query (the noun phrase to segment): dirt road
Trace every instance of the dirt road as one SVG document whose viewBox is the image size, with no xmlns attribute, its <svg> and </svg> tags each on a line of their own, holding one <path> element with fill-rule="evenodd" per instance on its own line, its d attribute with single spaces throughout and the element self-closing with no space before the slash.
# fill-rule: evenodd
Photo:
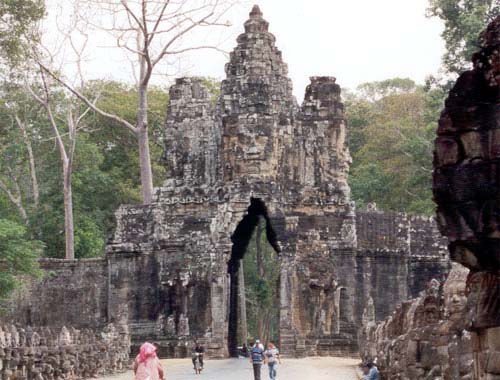
<svg viewBox="0 0 500 380">
<path fill-rule="evenodd" d="M 277 380 L 356 380 L 358 379 L 355 373 L 355 367 L 360 361 L 356 359 L 337 358 L 313 357 L 312 358 L 296 359 L 291 359 L 283 360 L 282 365 L 278 369 Z M 166 371 L 166 380 L 253 380 L 253 372 L 250 363 L 245 359 L 206 360 L 204 373 L 197 375 L 195 374 L 191 364 L 190 359 L 170 359 L 161 361 Z M 131 371 L 118 375 L 101 378 L 101 380 L 133 380 L 133 375 Z M 268 380 L 269 378 L 266 365 L 262 367 L 262 380 Z"/>
</svg>

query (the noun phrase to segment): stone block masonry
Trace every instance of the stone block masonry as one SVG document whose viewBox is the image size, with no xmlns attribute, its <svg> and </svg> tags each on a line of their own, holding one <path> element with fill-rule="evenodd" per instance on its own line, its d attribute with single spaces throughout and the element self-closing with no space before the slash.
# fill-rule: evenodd
<svg viewBox="0 0 500 380">
<path fill-rule="evenodd" d="M 376 323 L 373 302 L 369 302 L 363 314 L 363 325 L 359 332 L 360 355 L 364 361 L 375 361 L 382 375 L 382 379 L 407 379 L 418 380 L 435 379 L 452 380 L 471 379 L 473 371 L 473 344 L 471 334 L 466 330 L 463 315 L 466 304 L 466 287 L 465 282 L 469 271 L 461 265 L 455 264 L 444 285 L 434 279 L 429 282 L 426 288 L 417 298 L 400 303 L 393 313 L 380 323 Z"/>
<path fill-rule="evenodd" d="M 87 329 L 77 330 L 73 328 L 55 328 L 43 327 L 35 328 L 28 326 L 21 327 L 17 325 L 0 325 L 0 375 L 3 380 L 46 380 L 81 379 L 101 376 L 128 370 L 130 363 L 129 359 L 130 339 L 127 328 L 119 325 L 109 324 L 99 331 Z"/>
<path fill-rule="evenodd" d="M 265 218 L 267 237 L 279 260 L 279 347 L 284 354 L 292 356 L 319 355 L 357 355 L 357 335 L 363 310 L 371 298 L 377 320 L 383 319 L 397 303 L 422 290 L 431 277 L 441 278 L 448 268 L 444 241 L 439 238 L 432 220 L 399 214 L 356 212 L 347 181 L 351 159 L 346 141 L 347 128 L 339 83 L 331 76 L 312 76 L 300 106 L 293 95 L 287 67 L 260 9 L 254 6 L 226 66 L 219 99 L 214 107 L 200 78 L 179 78 L 171 88 L 165 130 L 165 167 L 167 175 L 150 205 L 121 206 L 116 213 L 117 227 L 107 246 L 106 259 L 71 263 L 53 262 L 50 269 L 55 273 L 33 291 L 17 296 L 21 301 L 10 309 L 25 322 L 48 324 L 69 320 L 73 326 L 103 325 L 125 315 L 134 348 L 145 340 L 158 342 L 162 356 L 183 357 L 188 355 L 194 338 L 205 345 L 211 357 L 224 357 L 235 354 L 238 343 L 239 300 L 237 295 L 239 263 L 259 218 Z M 50 297 L 61 303 L 52 312 L 37 296 L 46 301 Z M 66 286 L 76 307 L 63 309 L 68 303 Z"/>
<path fill-rule="evenodd" d="M 108 323 L 109 319 L 107 314 L 108 292 L 108 269 L 107 260 L 103 258 L 81 260 L 43 259 L 39 260 L 40 266 L 45 272 L 41 279 L 28 284 L 15 293 L 10 300 L 2 302 L 3 315 L 1 320 L 23 325 L 60 327 L 64 326 L 73 326 L 79 328 L 99 328 Z"/>
<path fill-rule="evenodd" d="M 463 317 L 467 330 L 471 333 L 473 362 L 472 379 L 500 380 L 499 360 L 500 356 L 500 232 L 499 216 L 500 175 L 500 106 L 500 15 L 488 25 L 479 38 L 480 50 L 472 56 L 473 69 L 462 73 L 449 93 L 439 123 L 435 145 L 433 187 L 434 197 L 438 206 L 437 217 L 441 232 L 449 239 L 449 250 L 451 259 L 469 268 L 470 273 L 467 279 L 467 305 Z"/>
</svg>

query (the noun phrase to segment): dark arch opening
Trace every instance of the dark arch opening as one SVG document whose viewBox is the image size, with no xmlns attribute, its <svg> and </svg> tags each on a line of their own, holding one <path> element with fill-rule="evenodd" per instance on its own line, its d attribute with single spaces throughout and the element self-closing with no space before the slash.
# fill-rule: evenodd
<svg viewBox="0 0 500 380">
<path fill-rule="evenodd" d="M 261 217 L 264 218 L 266 226 L 266 237 L 269 243 L 273 248 L 275 252 L 279 255 L 280 251 L 276 233 L 273 228 L 265 204 L 261 199 L 251 197 L 250 204 L 247 213 L 239 223 L 231 237 L 232 245 L 231 257 L 228 263 L 228 271 L 230 278 L 230 293 L 229 316 L 228 339 L 228 349 L 230 357 L 236 357 L 238 354 L 237 350 L 238 342 L 239 298 L 238 291 L 239 285 L 238 273 L 240 266 L 240 262 L 243 258 L 247 249 L 254 230 L 258 224 Z"/>
</svg>

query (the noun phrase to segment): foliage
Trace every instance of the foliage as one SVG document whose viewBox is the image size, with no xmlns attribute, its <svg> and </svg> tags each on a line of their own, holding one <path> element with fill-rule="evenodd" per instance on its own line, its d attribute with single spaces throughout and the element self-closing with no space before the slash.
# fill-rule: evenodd
<svg viewBox="0 0 500 380">
<path fill-rule="evenodd" d="M 114 122 L 97 114 L 93 114 L 92 119 L 89 123 L 92 131 L 90 137 L 93 142 L 99 146 L 104 158 L 102 168 L 120 183 L 118 190 L 126 203 L 140 203 L 140 179 L 138 147 L 136 137 L 128 130 Z M 155 186 L 161 185 L 160 180 L 164 178 L 164 168 L 162 164 L 163 144 L 163 131 L 168 101 L 168 90 L 154 86 L 149 86 L 148 93 L 148 118 L 151 156 L 153 176 Z M 123 83 L 95 81 L 89 85 L 86 91 L 90 93 L 101 93 L 97 105 L 106 112 L 111 113 L 123 118 L 131 123 L 135 124 L 138 92 L 134 87 Z"/>
<path fill-rule="evenodd" d="M 52 130 L 48 124 L 46 115 L 23 88 L 14 88 L 8 84 L 2 84 L 0 91 L 9 102 L 9 108 L 6 100 L 0 107 L 0 178 L 7 182 L 13 167 L 18 177 L 23 202 L 28 212 L 28 233 L 44 243 L 44 257 L 64 257 L 64 214 L 60 155 L 55 146 Z M 98 256 L 104 254 L 104 243 L 114 227 L 114 213 L 120 204 L 140 202 L 139 164 L 135 137 L 128 130 L 114 125 L 109 120 L 91 113 L 86 116 L 84 126 L 78 133 L 72 178 L 75 239 L 75 254 L 77 258 Z M 163 128 L 169 94 L 160 88 L 151 87 L 150 92 L 149 112 L 150 124 L 150 141 L 156 179 L 160 181 L 164 177 L 161 157 L 163 150 Z M 101 94 L 99 100 L 103 108 L 131 120 L 135 118 L 133 110 L 137 100 L 137 92 L 131 87 L 117 82 L 92 82 L 86 90 Z M 34 208 L 30 186 L 26 150 L 22 137 L 12 120 L 15 113 L 29 124 L 29 137 L 33 147 L 40 190 L 40 205 Z M 0 215 L 14 222 L 24 223 L 4 192 L 0 190 Z M 65 94 L 57 95 L 58 111 L 64 112 L 64 107 L 75 105 L 65 100 Z M 60 125 L 64 134 L 63 119 Z"/>
<path fill-rule="evenodd" d="M 259 338 L 264 341 L 276 339 L 278 334 L 279 316 L 278 288 L 279 268 L 277 254 L 267 240 L 265 230 L 266 222 L 262 217 L 258 225 L 254 231 L 243 260 L 245 280 L 245 289 L 247 304 L 247 319 L 249 336 L 255 339 Z M 261 241 L 259 245 L 261 250 L 260 255 L 262 262 L 259 264 L 257 240 Z M 263 276 L 259 276 L 259 265 L 263 266 Z"/>
<path fill-rule="evenodd" d="M 204 86 L 208 89 L 210 95 L 210 99 L 212 106 L 215 106 L 218 99 L 219 99 L 220 93 L 220 81 L 214 78 L 208 77 L 204 78 L 202 82 Z"/>
<path fill-rule="evenodd" d="M 444 30 L 442 33 L 442 37 L 445 43 L 446 50 L 443 57 L 443 66 L 450 73 L 459 74 L 467 69 L 473 53 L 478 50 L 478 37 L 480 33 L 492 19 L 500 14 L 500 0 L 429 0 L 428 16 L 437 17 L 444 21 Z"/>
<path fill-rule="evenodd" d="M 0 54 L 3 59 L 12 63 L 17 63 L 24 52 L 25 41 L 35 38 L 30 32 L 34 23 L 43 17 L 45 9 L 43 0 L 0 0 Z"/>
<path fill-rule="evenodd" d="M 22 203 L 28 214 L 26 226 L 29 235 L 43 242 L 44 248 L 43 256 L 64 258 L 64 218 L 61 161 L 46 114 L 22 86 L 4 82 L 0 84 L 0 178 L 11 188 L 19 187 Z M 138 146 L 135 137 L 130 131 L 95 113 L 89 113 L 77 135 L 77 140 L 72 177 L 75 242 L 75 258 L 94 257 L 103 254 L 106 240 L 114 228 L 114 213 L 121 204 L 139 203 L 141 199 Z M 165 177 L 162 158 L 164 141 L 163 133 L 168 101 L 168 92 L 162 88 L 150 85 L 148 109 L 150 147 L 155 185 L 160 186 Z M 137 91 L 132 85 L 110 81 L 93 81 L 83 91 L 89 94 L 100 94 L 97 103 L 103 110 L 113 113 L 131 122 L 136 119 Z M 40 204 L 35 208 L 30 181 L 30 174 L 26 146 L 22 136 L 14 121 L 15 114 L 28 125 L 28 135 L 36 161 L 36 172 L 40 189 Z M 66 133 L 63 116 L 66 107 L 78 107 L 67 94 L 51 88 L 57 105 L 55 110 L 62 133 Z M 0 189 L 0 216 L 18 224 L 25 223 L 5 192 Z M 213 98 L 218 97 L 218 82 L 207 78 L 206 83 Z M 18 180 L 15 184 L 13 178 Z"/>
<path fill-rule="evenodd" d="M 374 202 L 383 210 L 404 211 L 418 213 L 431 214 L 434 208 L 431 198 L 432 151 L 435 127 L 444 94 L 440 88 L 424 88 L 407 79 L 396 78 L 391 80 L 364 84 L 359 87 L 358 93 L 349 94 L 346 100 L 346 116 L 350 133 L 349 140 L 353 162 L 351 169 L 350 182 L 353 197 L 360 207 L 370 202 Z M 369 88 L 369 97 L 365 94 Z"/>
<path fill-rule="evenodd" d="M 0 257 L 2 268 L 0 271 L 0 298 L 5 298 L 19 283 L 19 279 L 21 275 L 36 276 L 40 275 L 37 262 L 37 258 L 41 251 L 41 243 L 37 241 L 27 238 L 26 228 L 22 225 L 5 219 L 0 219 Z"/>
</svg>

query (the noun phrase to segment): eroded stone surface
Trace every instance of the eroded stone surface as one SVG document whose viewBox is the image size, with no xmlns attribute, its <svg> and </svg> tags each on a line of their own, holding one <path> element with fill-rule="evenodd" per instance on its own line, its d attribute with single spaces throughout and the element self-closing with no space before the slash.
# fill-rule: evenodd
<svg viewBox="0 0 500 380">
<path fill-rule="evenodd" d="M 128 370 L 129 362 L 130 339 L 127 327 L 119 324 L 109 324 L 99 331 L 87 329 L 77 330 L 73 328 L 47 328 L 22 327 L 11 325 L 0 325 L 0 375 L 3 380 L 48 380 L 81 379 L 107 375 Z"/>
<path fill-rule="evenodd" d="M 500 98 L 500 17 L 497 17 L 480 36 L 480 51 L 473 55 L 474 68 L 462 74 L 449 94 L 439 124 L 434 163 L 434 195 L 438 208 L 438 220 L 441 232 L 450 239 L 449 247 L 451 259 L 468 267 L 471 271 L 467 280 L 467 305 L 462 318 L 467 329 L 472 333 L 473 366 L 472 379 L 500 379 L 497 362 L 500 355 L 498 330 L 500 325 L 500 227 L 498 221 L 500 184 L 499 180 L 500 112 L 499 102 Z M 455 350 L 459 352 L 464 349 L 457 343 Z"/>
<path fill-rule="evenodd" d="M 171 88 L 165 131 L 165 164 L 167 176 L 151 205 L 123 206 L 116 212 L 117 228 L 108 245 L 106 259 L 92 261 L 96 275 L 84 276 L 88 269 L 86 262 L 47 264 L 55 272 L 12 305 L 13 317 L 30 323 L 60 323 L 70 319 L 74 325 L 100 325 L 126 313 L 134 347 L 146 339 L 160 343 L 160 354 L 166 357 L 186 357 L 195 338 L 207 347 L 210 356 L 222 357 L 232 353 L 237 343 L 235 328 L 238 319 L 237 270 L 252 230 L 261 216 L 267 220 L 267 237 L 279 256 L 280 276 L 279 282 L 280 348 L 285 355 L 351 355 L 357 353 L 357 331 L 366 305 L 373 305 L 369 314 L 382 321 L 402 300 L 416 296 L 433 277 L 441 280 L 448 267 L 448 259 L 432 219 L 377 211 L 373 206 L 369 212 L 355 212 L 347 182 L 350 157 L 346 141 L 346 128 L 339 86 L 333 77 L 312 77 L 301 106 L 295 100 L 285 64 L 260 10 L 254 7 L 226 67 L 227 78 L 221 83 L 221 96 L 213 107 L 200 78 L 179 78 Z M 50 297 L 58 302 L 53 311 L 48 310 L 46 299 Z M 80 302 L 89 306 L 86 310 L 69 307 Z M 66 288 L 71 290 L 72 299 L 66 297 Z M 77 293 L 78 288 L 93 291 Z M 37 300 L 38 291 L 44 301 Z"/>
<path fill-rule="evenodd" d="M 378 324 L 370 317 L 370 304 L 365 313 L 366 317 L 359 335 L 360 354 L 365 361 L 376 360 L 383 379 L 435 379 L 452 380 L 471 379 L 473 367 L 472 339 L 477 338 L 466 330 L 466 322 L 463 317 L 466 305 L 465 292 L 468 270 L 455 263 L 443 287 L 437 280 L 430 281 L 425 291 L 417 298 L 400 304 L 393 314 Z"/>
</svg>

